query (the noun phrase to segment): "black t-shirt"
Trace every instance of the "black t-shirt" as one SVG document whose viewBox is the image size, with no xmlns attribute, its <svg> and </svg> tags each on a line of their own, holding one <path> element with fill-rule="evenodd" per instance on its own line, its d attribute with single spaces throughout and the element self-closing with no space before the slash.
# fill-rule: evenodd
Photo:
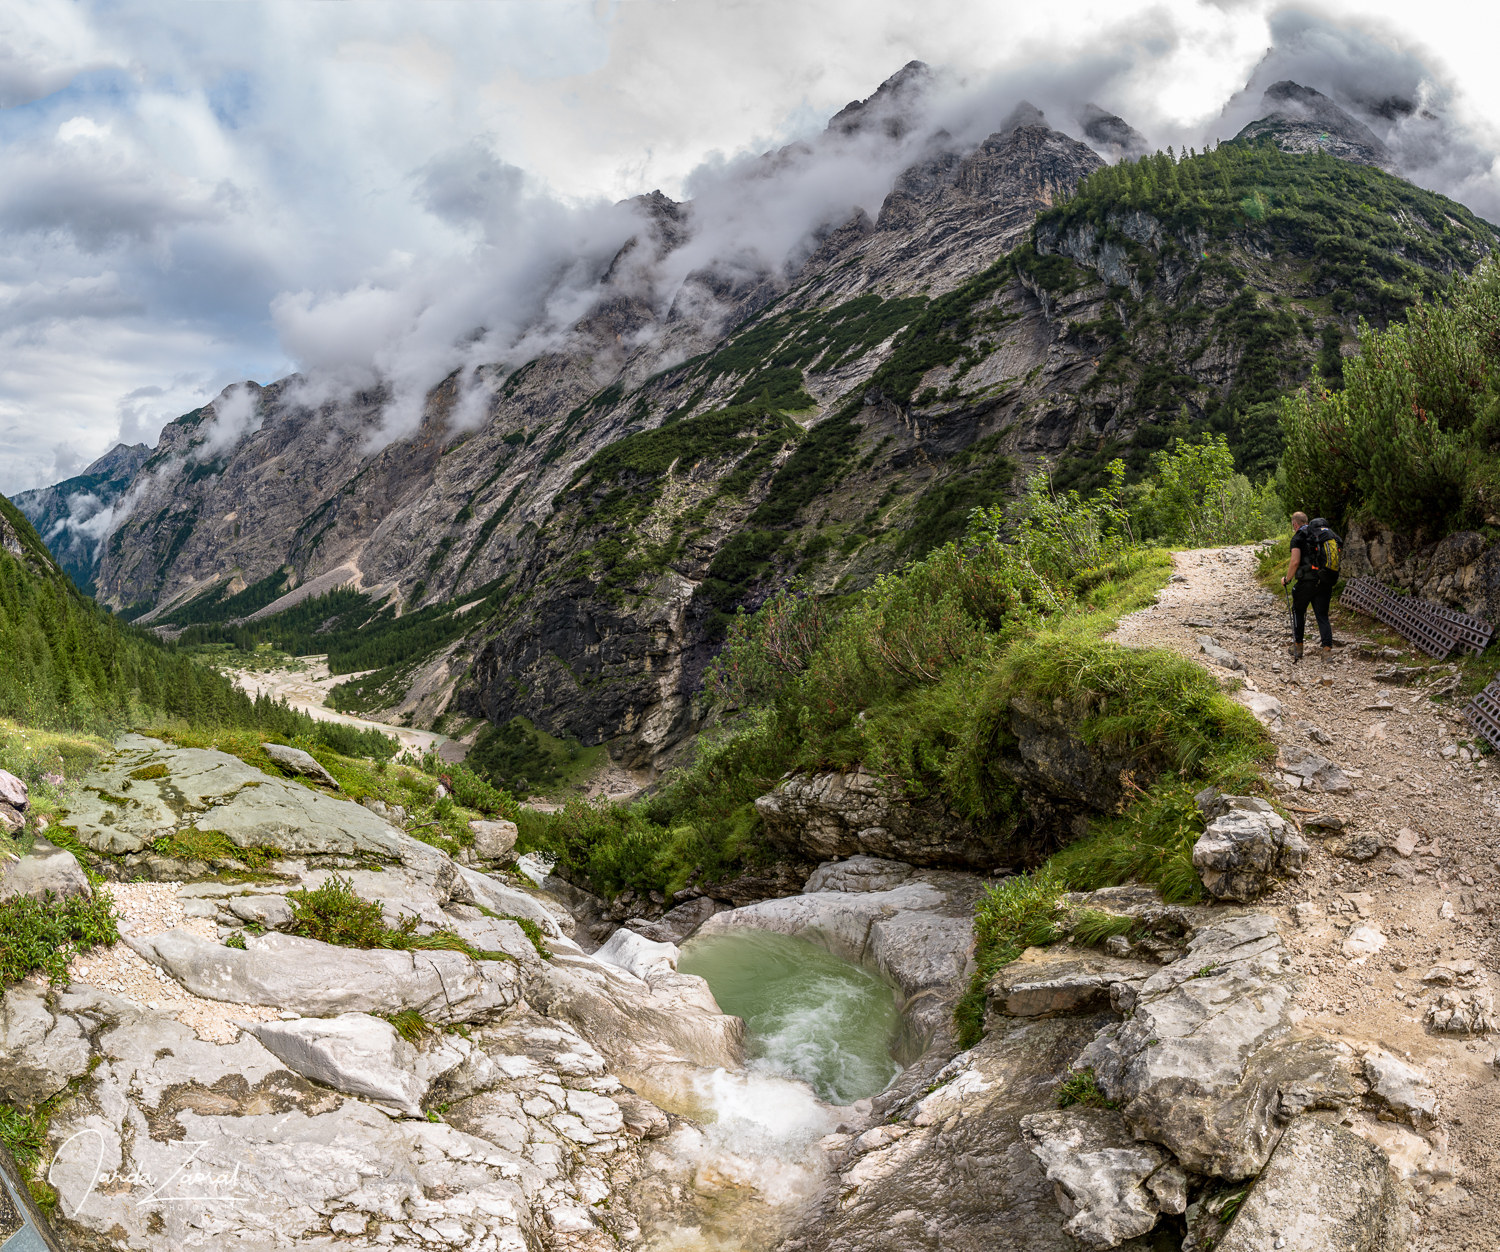
<svg viewBox="0 0 1500 1252">
<path fill-rule="evenodd" d="M 1314 558 L 1318 545 L 1312 536 L 1310 526 L 1304 525 L 1294 534 L 1290 546 L 1292 550 L 1302 552 L 1295 576 L 1299 579 L 1318 576 L 1313 568 Z"/>
</svg>

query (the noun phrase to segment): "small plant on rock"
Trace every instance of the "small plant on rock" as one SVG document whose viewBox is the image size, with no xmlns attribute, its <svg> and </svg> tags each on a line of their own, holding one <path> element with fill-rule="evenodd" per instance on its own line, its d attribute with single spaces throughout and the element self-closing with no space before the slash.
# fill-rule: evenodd
<svg viewBox="0 0 1500 1252">
<path fill-rule="evenodd" d="M 1070 1074 L 1059 1085 L 1054 1094 L 1055 1105 L 1060 1108 L 1076 1106 L 1105 1109 L 1119 1108 L 1119 1101 L 1110 1101 L 1098 1084 L 1094 1068 L 1088 1067 Z"/>
</svg>

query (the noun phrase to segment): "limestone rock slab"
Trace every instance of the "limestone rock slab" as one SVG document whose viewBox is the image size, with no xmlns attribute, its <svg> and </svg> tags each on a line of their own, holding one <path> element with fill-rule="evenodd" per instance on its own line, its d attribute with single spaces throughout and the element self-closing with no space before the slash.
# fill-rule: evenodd
<svg viewBox="0 0 1500 1252">
<path fill-rule="evenodd" d="M 1079 1056 L 1078 1067 L 1092 1066 L 1106 1094 L 1123 1105 L 1122 1112 L 1134 1135 L 1166 1147 L 1191 1171 L 1229 1178 L 1247 1177 L 1260 1169 L 1280 1133 L 1275 1116 L 1279 1078 L 1264 1058 L 1252 1065 L 1257 1053 L 1287 1038 L 1293 1023 L 1293 984 L 1282 959 L 1287 954 L 1273 918 L 1252 914 L 1200 928 L 1189 941 L 1187 955 L 1151 976 L 1139 989 L 1131 1019 L 1103 1031 Z"/>
<path fill-rule="evenodd" d="M 397 1033 L 390 1023 L 364 1013 L 346 1013 L 330 1019 L 305 1018 L 293 1021 L 258 1023 L 249 1030 L 279 1060 L 297 1074 L 338 1090 L 388 1105 L 409 1116 L 419 1116 L 428 1084 L 415 1074 L 417 1050 Z"/>
<path fill-rule="evenodd" d="M 1278 1246 L 1300 1252 L 1404 1252 L 1412 1246 L 1409 1208 L 1384 1153 L 1377 1146 L 1339 1126 L 1309 1116 L 1297 1119 L 1285 1133 L 1223 1238 L 1215 1245 L 1217 1252 L 1258 1252 Z"/>
<path fill-rule="evenodd" d="M 474 961 L 458 952 L 358 950 L 275 933 L 246 938 L 246 950 L 225 947 L 183 930 L 176 929 L 141 939 L 126 937 L 131 947 L 197 996 L 234 1003 L 265 1004 L 313 1017 L 352 1012 L 386 1015 L 411 1008 L 430 1021 L 441 1024 L 479 1020 L 517 1003 L 520 976 L 514 962 Z"/>
</svg>

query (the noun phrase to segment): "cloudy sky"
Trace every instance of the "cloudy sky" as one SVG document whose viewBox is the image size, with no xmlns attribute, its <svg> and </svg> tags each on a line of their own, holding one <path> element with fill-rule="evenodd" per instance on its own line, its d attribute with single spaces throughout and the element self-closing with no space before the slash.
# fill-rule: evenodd
<svg viewBox="0 0 1500 1252">
<path fill-rule="evenodd" d="M 1500 20 L 1472 0 L 1278 7 L 1255 0 L 1051 0 L 896 0 L 426 0 L 422 3 L 171 3 L 164 0 L 6 0 L 0 19 L 0 492 L 65 478 L 120 440 L 154 443 L 161 424 L 244 377 L 267 382 L 299 368 L 337 382 L 382 375 L 419 390 L 451 367 L 451 344 L 477 324 L 513 341 L 565 291 L 580 299 L 587 282 L 557 283 L 572 258 L 607 256 L 632 227 L 614 202 L 656 188 L 709 203 L 747 156 L 821 130 L 830 114 L 914 58 L 945 69 L 951 104 L 981 136 L 1026 95 L 1066 130 L 1068 109 L 1088 98 L 1122 115 L 1161 147 L 1232 136 L 1269 82 L 1284 76 L 1370 107 L 1392 95 L 1424 105 L 1438 122 L 1397 119 L 1385 133 L 1413 177 L 1500 221 L 1500 80 L 1492 66 Z M 876 163 L 777 204 L 782 217 L 825 212 L 829 196 L 876 210 L 891 171 Z M 765 233 L 764 249 L 784 248 L 809 223 L 786 220 Z"/>
</svg>

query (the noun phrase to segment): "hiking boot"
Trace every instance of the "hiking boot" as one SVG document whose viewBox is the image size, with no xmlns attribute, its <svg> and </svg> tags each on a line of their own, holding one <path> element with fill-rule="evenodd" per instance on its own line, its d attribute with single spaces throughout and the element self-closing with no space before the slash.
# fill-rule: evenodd
<svg viewBox="0 0 1500 1252">
<path fill-rule="evenodd" d="M 1320 661 L 1327 664 L 1332 658 L 1332 646 L 1322 646 L 1320 649 Z"/>
<path fill-rule="evenodd" d="M 1304 645 L 1300 642 L 1294 642 L 1291 646 L 1291 659 L 1294 663 L 1299 661 L 1303 658 Z"/>
</svg>

